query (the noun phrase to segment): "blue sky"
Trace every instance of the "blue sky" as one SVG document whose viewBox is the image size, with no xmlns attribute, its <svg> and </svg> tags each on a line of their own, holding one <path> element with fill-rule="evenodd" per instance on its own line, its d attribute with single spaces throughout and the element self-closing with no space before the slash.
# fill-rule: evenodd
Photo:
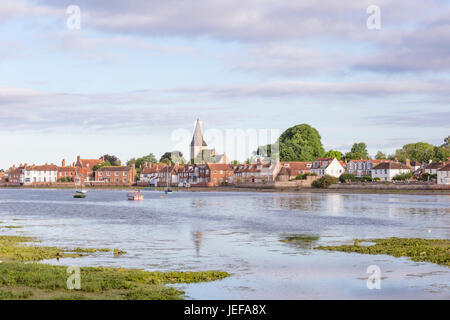
<svg viewBox="0 0 450 320">
<path fill-rule="evenodd" d="M 348 151 L 354 142 L 366 142 L 372 155 L 379 150 L 389 153 L 407 143 L 422 141 L 440 145 L 449 134 L 450 122 L 449 100 L 450 38 L 450 5 L 444 1 L 393 0 L 367 1 L 343 1 L 233 0 L 99 1 L 1 0 L 0 5 L 0 138 L 2 142 L 0 168 L 6 169 L 13 164 L 73 161 L 78 154 L 87 158 L 96 158 L 105 153 L 115 154 L 124 161 L 153 152 L 157 156 L 177 148 L 185 154 L 196 117 L 201 118 L 206 136 L 219 151 L 227 151 L 227 141 L 215 140 L 213 136 L 234 129 L 252 130 L 277 129 L 282 131 L 293 125 L 307 123 L 319 130 L 325 148 Z M 381 10 L 381 30 L 369 30 L 366 26 L 367 6 L 377 4 Z M 68 5 L 78 5 L 81 11 L 81 30 L 67 29 Z M 250 142 L 247 149 L 255 147 L 258 142 Z"/>
</svg>

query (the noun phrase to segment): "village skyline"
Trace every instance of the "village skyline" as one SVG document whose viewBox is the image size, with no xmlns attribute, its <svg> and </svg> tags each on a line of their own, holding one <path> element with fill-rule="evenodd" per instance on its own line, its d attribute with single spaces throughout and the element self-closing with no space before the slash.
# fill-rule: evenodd
<svg viewBox="0 0 450 320">
<path fill-rule="evenodd" d="M 103 154 L 115 152 L 123 161 L 139 155 L 141 149 L 159 156 L 170 149 L 172 133 L 178 129 L 189 130 L 198 116 L 205 122 L 205 137 L 210 130 L 278 128 L 281 132 L 302 122 L 319 129 L 325 149 L 349 150 L 355 141 L 365 141 L 372 155 L 380 150 L 388 154 L 405 144 L 420 141 L 438 145 L 448 134 L 449 126 L 447 64 L 448 55 L 442 40 L 448 37 L 441 15 L 448 9 L 444 2 L 436 0 L 426 3 L 418 1 L 385 1 L 381 7 L 380 28 L 367 28 L 369 1 L 337 3 L 332 1 L 297 3 L 278 1 L 276 14 L 271 13 L 271 2 L 249 3 L 195 1 L 200 5 L 185 8 L 158 1 L 77 1 L 73 7 L 50 0 L 5 0 L 0 3 L 0 23 L 2 30 L 0 53 L 2 71 L 0 75 L 0 137 L 2 145 L 0 168 L 5 168 L 24 159 L 37 163 L 57 161 L 62 158 L 74 158 L 78 154 Z M 206 12 L 213 12 L 217 19 L 210 19 Z M 217 152 L 224 152 L 218 144 Z"/>
</svg>

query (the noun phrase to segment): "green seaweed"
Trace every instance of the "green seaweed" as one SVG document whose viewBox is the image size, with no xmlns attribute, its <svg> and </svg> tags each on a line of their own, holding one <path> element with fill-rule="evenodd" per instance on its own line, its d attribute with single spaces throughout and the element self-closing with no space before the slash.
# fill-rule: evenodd
<svg viewBox="0 0 450 320">
<path fill-rule="evenodd" d="M 375 239 L 355 239 L 353 245 L 327 246 L 320 246 L 315 249 L 322 250 L 348 252 L 366 254 L 371 254 L 375 255 L 382 254 L 390 255 L 396 257 L 407 257 L 414 261 L 421 262 L 431 262 L 436 264 L 450 266 L 450 240 L 446 239 L 432 239 L 410 238 L 401 238 L 391 237 L 393 238 Z M 367 246 L 363 246 L 359 245 L 359 242 L 373 242 L 375 245 Z"/>
</svg>

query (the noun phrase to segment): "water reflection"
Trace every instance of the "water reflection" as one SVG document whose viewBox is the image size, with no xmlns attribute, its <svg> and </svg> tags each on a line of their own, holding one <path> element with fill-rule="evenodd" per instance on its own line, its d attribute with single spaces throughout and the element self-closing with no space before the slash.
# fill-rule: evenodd
<svg viewBox="0 0 450 320">
<path fill-rule="evenodd" d="M 192 233 L 194 244 L 196 252 L 196 256 L 199 257 L 200 255 L 200 251 L 202 242 L 203 234 L 201 231 L 196 231 Z"/>
<path fill-rule="evenodd" d="M 382 270 L 394 270 L 397 274 L 395 281 L 385 280 L 383 288 L 392 288 L 390 297 L 402 298 L 410 291 L 410 297 L 421 298 L 428 296 L 423 290 L 435 283 L 450 285 L 449 272 L 419 278 L 415 284 L 417 290 L 411 291 L 411 278 L 404 275 L 434 271 L 442 271 L 443 267 L 417 264 L 406 259 L 327 252 L 312 250 L 309 245 L 328 245 L 350 241 L 355 238 L 411 237 L 450 238 L 450 202 L 448 196 L 417 196 L 413 195 L 306 193 L 299 194 L 230 192 L 176 192 L 161 199 L 159 192 L 148 192 L 143 202 L 136 204 L 126 200 L 126 191 L 92 190 L 83 202 L 73 200 L 71 190 L 12 190 L 0 189 L 0 221 L 7 223 L 19 218 L 25 236 L 33 236 L 41 240 L 43 245 L 65 247 L 119 248 L 128 252 L 118 259 L 107 253 L 69 260 L 61 259 L 60 264 L 68 263 L 83 266 L 104 266 L 166 271 L 179 270 L 224 270 L 234 275 L 225 281 L 198 285 L 201 290 L 192 294 L 194 298 L 304 298 L 341 298 L 344 291 L 346 298 L 370 297 L 377 292 L 367 292 L 365 281 L 357 280 L 370 264 L 382 264 Z M 296 245 L 280 242 L 280 235 L 317 235 L 321 239 L 307 243 L 301 241 Z M 18 230 L 1 230 L 1 234 L 17 234 Z M 442 289 L 438 296 L 450 295 L 448 289 Z M 382 289 L 383 298 L 388 289 Z"/>
</svg>

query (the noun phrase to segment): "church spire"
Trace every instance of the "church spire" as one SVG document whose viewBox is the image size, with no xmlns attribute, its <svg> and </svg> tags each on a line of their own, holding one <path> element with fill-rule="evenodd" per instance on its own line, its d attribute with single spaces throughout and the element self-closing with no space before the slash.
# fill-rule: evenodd
<svg viewBox="0 0 450 320">
<path fill-rule="evenodd" d="M 202 132 L 201 130 L 199 118 L 197 118 L 197 120 L 195 128 L 194 133 L 191 144 L 191 147 L 197 146 L 201 146 L 206 147 L 207 145 L 203 138 Z"/>
</svg>

